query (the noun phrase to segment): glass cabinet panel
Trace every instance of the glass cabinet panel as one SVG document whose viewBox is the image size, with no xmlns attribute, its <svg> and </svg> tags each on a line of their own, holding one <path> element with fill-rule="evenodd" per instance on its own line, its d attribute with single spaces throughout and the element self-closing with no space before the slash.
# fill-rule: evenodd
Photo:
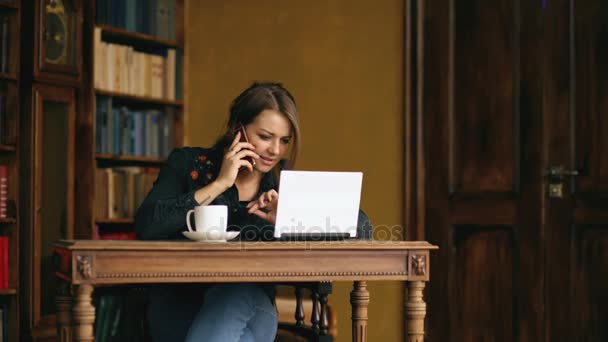
<svg viewBox="0 0 608 342">
<path fill-rule="evenodd" d="M 42 168 L 40 189 L 41 195 L 40 226 L 41 247 L 40 289 L 42 293 L 41 298 L 41 314 L 44 316 L 55 312 L 55 304 L 54 297 L 58 281 L 51 271 L 53 267 L 51 258 L 52 254 L 52 242 L 60 238 L 68 238 L 67 230 L 68 202 L 66 190 L 68 186 L 68 163 L 66 151 L 68 151 L 69 122 L 68 121 L 70 108 L 69 104 L 51 101 L 43 103 L 42 122 L 42 130 L 41 134 L 43 140 L 40 165 Z"/>
<path fill-rule="evenodd" d="M 34 166 L 33 170 L 35 182 L 34 231 L 35 250 L 34 257 L 35 274 L 33 286 L 36 318 L 37 323 L 47 320 L 56 310 L 54 297 L 59 283 L 53 273 L 52 252 L 52 243 L 58 239 L 68 239 L 73 237 L 72 230 L 73 219 L 74 135 L 75 107 L 73 89 L 39 86 L 35 90 L 36 108 L 34 122 Z"/>
</svg>

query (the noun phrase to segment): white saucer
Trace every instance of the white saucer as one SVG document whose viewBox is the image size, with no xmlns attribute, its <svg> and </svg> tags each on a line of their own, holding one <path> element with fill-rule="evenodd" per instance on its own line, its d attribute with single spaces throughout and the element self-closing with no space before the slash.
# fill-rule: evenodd
<svg viewBox="0 0 608 342">
<path fill-rule="evenodd" d="M 189 239 L 194 241 L 215 242 L 226 242 L 227 240 L 231 240 L 235 238 L 240 232 L 233 231 L 223 232 L 216 232 L 208 233 L 193 231 L 182 231 L 183 235 Z"/>
</svg>

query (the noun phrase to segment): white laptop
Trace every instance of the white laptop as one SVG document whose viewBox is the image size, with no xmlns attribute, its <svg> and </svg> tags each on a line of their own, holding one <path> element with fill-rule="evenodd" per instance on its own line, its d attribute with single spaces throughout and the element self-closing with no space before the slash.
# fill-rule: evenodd
<svg viewBox="0 0 608 342">
<path fill-rule="evenodd" d="M 279 191 L 279 197 L 274 235 L 275 238 L 290 240 L 341 239 L 356 236 L 358 215 L 362 183 L 362 172 L 287 171 L 282 171 L 280 176 Z"/>
</svg>

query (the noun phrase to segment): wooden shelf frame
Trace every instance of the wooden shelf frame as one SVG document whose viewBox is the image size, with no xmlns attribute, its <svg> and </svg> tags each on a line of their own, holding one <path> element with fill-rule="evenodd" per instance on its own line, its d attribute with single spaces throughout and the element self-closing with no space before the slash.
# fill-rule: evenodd
<svg viewBox="0 0 608 342">
<path fill-rule="evenodd" d="M 0 152 L 15 152 L 17 151 L 17 147 L 13 145 L 0 145 Z"/>
<path fill-rule="evenodd" d="M 0 73 L 0 80 L 5 81 L 11 81 L 15 82 L 19 79 L 18 78 L 16 73 Z"/>
<path fill-rule="evenodd" d="M 96 224 L 104 225 L 113 224 L 133 224 L 134 222 L 134 218 L 97 218 L 95 221 Z"/>
<path fill-rule="evenodd" d="M 114 162 L 130 163 L 145 164 L 149 164 L 153 166 L 159 165 L 164 163 L 165 159 L 161 158 L 153 157 L 131 156 L 127 155 L 98 154 L 96 154 L 95 158 L 99 161 Z"/>
<path fill-rule="evenodd" d="M 108 96 L 113 98 L 120 99 L 127 103 L 142 104 L 150 104 L 170 106 L 179 107 L 183 106 L 183 100 L 174 100 L 159 98 L 142 96 L 126 94 L 122 93 L 96 89 L 95 92 L 98 95 Z"/>
<path fill-rule="evenodd" d="M 13 288 L 8 288 L 6 289 L 0 289 L 0 296 L 15 295 L 18 293 L 17 289 Z"/>
<path fill-rule="evenodd" d="M 17 10 L 20 8 L 19 5 L 20 4 L 16 1 L 13 2 L 15 3 L 0 2 L 0 9 L 4 9 Z"/>
<path fill-rule="evenodd" d="M 126 41 L 130 41 L 134 45 L 146 45 L 152 47 L 158 47 L 175 48 L 182 49 L 182 44 L 175 40 L 169 40 L 146 34 L 131 31 L 121 28 L 105 24 L 97 24 L 96 27 L 100 28 L 102 32 L 102 39 L 110 41 L 116 40 L 117 42 Z"/>
</svg>

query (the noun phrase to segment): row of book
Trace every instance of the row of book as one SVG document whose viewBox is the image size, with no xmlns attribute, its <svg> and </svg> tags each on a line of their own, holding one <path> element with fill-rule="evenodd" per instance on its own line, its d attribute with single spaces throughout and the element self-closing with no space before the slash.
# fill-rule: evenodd
<svg viewBox="0 0 608 342">
<path fill-rule="evenodd" d="M 7 289 L 9 286 L 9 237 L 5 236 L 0 236 L 0 289 Z"/>
<path fill-rule="evenodd" d="M 141 96 L 172 100 L 181 98 L 181 79 L 182 60 L 180 51 L 172 48 L 164 48 L 150 49 L 146 51 L 136 49 L 132 46 L 118 44 L 102 41 L 102 33 L 100 28 L 95 28 L 94 39 L 94 85 L 96 89 L 137 96 Z"/>
<path fill-rule="evenodd" d="M 165 107 L 162 111 L 158 109 L 134 110 L 124 106 L 114 106 L 114 98 L 107 96 L 96 96 L 96 153 L 107 154 L 164 158 L 168 156 L 173 147 L 174 133 L 175 108 L 170 106 Z"/>
<path fill-rule="evenodd" d="M 137 32 L 156 36 L 163 39 L 172 40 L 176 40 L 175 21 L 176 5 L 175 0 L 96 0 L 96 20 L 97 24 L 105 24 L 125 29 L 133 32 Z"/>
<path fill-rule="evenodd" d="M 9 96 L 6 82 L 0 82 L 0 144 L 5 145 L 15 145 L 17 140 L 16 114 L 12 112 L 16 109 L 14 102 L 16 100 L 14 96 Z"/>
<path fill-rule="evenodd" d="M 123 218 L 133 218 L 137 209 L 141 204 L 152 187 L 158 175 L 158 168 L 144 167 L 130 167 L 97 168 L 95 176 L 95 211 L 96 217 L 101 219 L 106 218 L 112 219 Z"/>
<path fill-rule="evenodd" d="M 9 73 L 10 53 L 10 31 L 9 18 L 8 14 L 2 13 L 0 16 L 0 73 Z"/>
</svg>

